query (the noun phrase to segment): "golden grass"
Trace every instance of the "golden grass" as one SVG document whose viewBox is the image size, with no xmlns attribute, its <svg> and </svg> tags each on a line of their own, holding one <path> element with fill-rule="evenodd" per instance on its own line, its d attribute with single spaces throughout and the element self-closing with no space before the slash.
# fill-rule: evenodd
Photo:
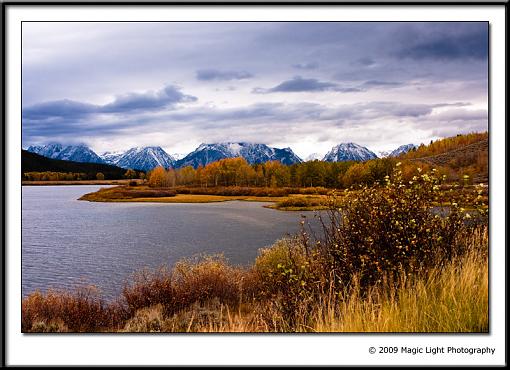
<svg viewBox="0 0 510 370">
<path fill-rule="evenodd" d="M 208 203 L 232 201 L 271 202 L 276 204 L 265 206 L 268 208 L 290 211 L 296 211 L 326 209 L 325 203 L 327 199 L 327 195 L 310 195 L 290 194 L 287 196 L 267 196 L 245 195 L 224 195 L 202 194 L 177 194 L 174 196 L 142 197 L 130 196 L 133 192 L 155 191 L 147 186 L 138 186 L 132 188 L 122 187 L 116 188 L 100 189 L 99 191 L 83 195 L 79 200 L 84 200 L 96 202 L 130 202 L 153 203 Z M 306 200 L 309 205 L 303 205 L 301 200 Z M 297 202 L 301 206 L 292 206 Z M 171 192 L 171 189 L 166 190 Z"/>
<path fill-rule="evenodd" d="M 408 281 L 404 286 L 388 294 L 381 289 L 372 291 L 368 298 L 362 300 L 356 292 L 344 299 L 337 310 L 325 310 L 319 313 L 313 331 L 324 332 L 452 332 L 458 333 L 475 332 L 488 332 L 488 264 L 478 256 L 472 254 L 462 260 L 451 264 L 442 271 L 434 270 L 426 277 Z"/>
</svg>

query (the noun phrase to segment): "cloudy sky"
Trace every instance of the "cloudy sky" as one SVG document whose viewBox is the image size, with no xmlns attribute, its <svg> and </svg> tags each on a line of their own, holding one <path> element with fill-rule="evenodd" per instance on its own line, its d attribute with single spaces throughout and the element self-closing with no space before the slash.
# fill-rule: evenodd
<svg viewBox="0 0 510 370">
<path fill-rule="evenodd" d="M 204 142 L 241 141 L 263 143 L 276 147 L 291 147 L 302 159 L 313 153 L 324 154 L 340 142 L 355 142 L 377 152 L 392 149 L 403 144 L 428 142 L 432 139 L 488 129 L 488 23 L 373 23 L 367 22 L 213 23 L 23 23 L 22 37 L 23 67 L 22 126 L 23 146 L 59 142 L 63 144 L 84 143 L 97 152 L 126 150 L 135 146 L 161 146 L 169 153 L 188 153 Z"/>
</svg>

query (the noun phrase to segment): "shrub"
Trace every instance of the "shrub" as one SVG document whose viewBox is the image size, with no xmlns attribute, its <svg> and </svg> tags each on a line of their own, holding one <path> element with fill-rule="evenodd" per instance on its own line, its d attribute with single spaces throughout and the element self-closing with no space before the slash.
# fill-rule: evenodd
<svg viewBox="0 0 510 370">
<path fill-rule="evenodd" d="M 172 279 L 172 272 L 162 266 L 161 268 L 154 270 L 144 269 L 135 273 L 127 284 L 125 285 L 122 293 L 132 316 L 137 310 L 159 304 L 168 307 L 174 306 L 175 296 L 175 290 Z"/>
<path fill-rule="evenodd" d="M 259 290 L 258 297 L 272 302 L 273 309 L 281 315 L 282 319 L 289 327 L 282 328 L 286 330 L 294 328 L 298 317 L 305 316 L 317 300 L 326 284 L 318 256 L 315 251 L 307 249 L 306 244 L 296 238 L 280 240 L 270 248 L 262 249 L 254 264 L 254 270 L 258 277 Z"/>
<path fill-rule="evenodd" d="M 222 303 L 228 304 L 235 307 L 240 301 L 242 289 L 242 279 L 243 275 L 241 270 L 228 265 L 222 256 L 207 256 L 200 260 L 194 259 L 185 259 L 178 262 L 175 266 L 173 271 L 176 294 L 175 308 L 181 309 L 189 306 L 194 303 L 204 303 L 216 297 Z"/>
<path fill-rule="evenodd" d="M 436 207 L 437 203 L 443 196 L 439 179 L 433 170 L 429 173 L 418 173 L 410 182 L 403 182 L 398 166 L 391 181 L 388 175 L 384 187 L 363 187 L 355 191 L 347 191 L 340 203 L 342 207 L 330 209 L 327 222 L 323 222 L 323 238 L 317 242 L 319 251 L 334 273 L 335 285 L 345 286 L 349 284 L 354 274 L 361 276 L 359 283 L 363 289 L 381 282 L 382 276 L 386 274 L 397 281 L 399 275 L 424 272 L 433 267 L 451 261 L 455 256 L 463 254 L 465 246 L 461 241 L 466 232 L 465 214 L 458 202 L 469 202 L 465 199 L 452 200 L 452 206 L 447 209 Z M 471 199 L 470 203 L 476 202 L 472 193 L 459 195 L 463 197 L 468 195 Z"/>
<path fill-rule="evenodd" d="M 297 325 L 308 325 L 302 322 L 302 317 L 308 317 L 319 297 L 329 296 L 326 291 L 348 294 L 354 287 L 362 294 L 367 294 L 374 287 L 381 284 L 398 286 L 409 275 L 423 276 L 434 268 L 440 269 L 468 250 L 467 236 L 473 231 L 466 213 L 458 204 L 476 204 L 482 190 L 464 189 L 451 192 L 452 188 L 442 189 L 434 171 L 417 175 L 409 182 L 404 182 L 398 169 L 393 173 L 393 181 L 387 176 L 385 186 L 356 188 L 346 191 L 343 197 L 331 197 L 326 215 L 319 215 L 322 226 L 320 232 L 307 232 L 303 224 L 300 237 L 279 242 L 270 249 L 261 251 L 254 268 L 260 278 L 261 291 L 260 295 L 270 300 L 290 329 L 295 329 Z M 448 197 L 452 203 L 448 208 L 437 207 L 437 202 Z M 480 214 L 482 222 L 486 221 L 481 209 Z"/>
<path fill-rule="evenodd" d="M 294 197 L 290 197 L 279 202 L 277 202 L 277 206 L 278 208 L 293 207 L 309 207 L 322 205 L 324 203 L 319 199 L 308 196 L 304 197 L 305 196 L 296 196 Z"/>
<path fill-rule="evenodd" d="M 129 283 L 124 287 L 123 295 L 132 316 L 137 310 L 160 304 L 163 306 L 165 315 L 171 314 L 190 306 L 195 303 L 204 303 L 216 297 L 220 302 L 235 306 L 240 302 L 243 285 L 244 270 L 229 266 L 221 256 L 208 256 L 203 258 L 185 259 L 177 262 L 173 269 L 169 270 L 163 267 L 156 270 L 143 270 L 135 274 Z"/>
<path fill-rule="evenodd" d="M 31 294 L 22 301 L 22 332 L 45 332 L 58 331 L 81 332 L 90 332 L 119 328 L 127 318 L 127 313 L 122 306 L 114 303 L 110 305 L 106 305 L 100 298 L 95 287 L 80 287 L 72 293 L 63 291 L 48 291 L 45 295 L 38 291 Z"/>
<path fill-rule="evenodd" d="M 209 188 L 197 187 L 180 187 L 176 188 L 177 193 L 182 194 L 198 194 L 211 195 L 234 196 L 275 196 L 273 197 L 285 196 L 291 193 L 292 189 L 290 188 L 270 188 L 268 187 L 264 188 L 250 187 L 230 186 L 228 187 L 213 187 Z"/>
</svg>

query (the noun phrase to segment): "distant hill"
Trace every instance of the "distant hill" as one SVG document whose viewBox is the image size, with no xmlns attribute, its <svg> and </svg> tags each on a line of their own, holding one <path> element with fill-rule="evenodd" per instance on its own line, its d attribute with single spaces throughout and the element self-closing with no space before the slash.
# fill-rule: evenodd
<svg viewBox="0 0 510 370">
<path fill-rule="evenodd" d="M 482 136 L 476 142 L 461 146 L 443 153 L 417 158 L 410 159 L 410 161 L 423 162 L 435 166 L 439 166 L 449 168 L 459 173 L 472 173 L 473 181 L 476 183 L 488 183 L 489 174 L 488 171 L 488 164 L 489 142 L 487 136 Z"/>
<path fill-rule="evenodd" d="M 111 165 L 96 163 L 85 163 L 63 160 L 52 159 L 24 150 L 23 149 L 21 154 L 22 166 L 21 174 L 28 172 L 43 172 L 47 171 L 56 172 L 61 172 L 86 173 L 93 179 L 98 172 L 104 173 L 106 179 L 121 179 L 126 171 L 125 169 Z"/>
</svg>

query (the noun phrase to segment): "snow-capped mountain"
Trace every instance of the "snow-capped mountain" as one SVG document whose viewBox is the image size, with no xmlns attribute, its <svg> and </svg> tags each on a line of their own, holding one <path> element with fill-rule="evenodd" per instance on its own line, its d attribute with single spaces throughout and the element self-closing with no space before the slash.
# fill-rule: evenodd
<svg viewBox="0 0 510 370">
<path fill-rule="evenodd" d="M 86 163 L 104 163 L 106 162 L 93 151 L 85 145 L 67 146 L 63 146 L 57 143 L 39 146 L 31 146 L 26 150 L 49 158 Z"/>
<path fill-rule="evenodd" d="M 354 143 L 342 143 L 330 149 L 332 150 L 327 153 L 323 160 L 329 162 L 356 161 L 365 161 L 377 158 L 376 154 L 366 148 Z"/>
<path fill-rule="evenodd" d="M 385 151 L 376 151 L 375 154 L 376 154 L 378 158 L 385 158 L 389 156 L 391 152 L 392 151 L 387 150 Z"/>
<path fill-rule="evenodd" d="M 229 142 L 225 143 L 202 144 L 194 151 L 175 163 L 175 167 L 180 167 L 191 166 L 195 168 L 206 165 L 213 162 L 221 159 L 239 157 L 244 157 L 249 164 L 263 163 L 272 160 L 277 160 L 284 164 L 288 165 L 303 162 L 300 158 L 296 156 L 290 148 L 278 149 L 280 148 L 271 148 L 264 144 L 244 143 L 246 142 L 234 143 Z"/>
<path fill-rule="evenodd" d="M 414 144 L 407 144 L 399 146 L 397 149 L 396 149 L 391 152 L 388 156 L 391 157 L 396 157 L 402 154 L 404 154 L 408 152 L 417 148 L 418 146 Z"/>
<path fill-rule="evenodd" d="M 176 161 L 181 159 L 185 157 L 186 155 L 187 154 L 179 153 L 171 153 L 170 156 L 173 157 Z"/>
<path fill-rule="evenodd" d="M 323 158 L 323 155 L 321 155 L 318 153 L 313 153 L 309 155 L 305 158 L 305 161 L 309 161 L 320 160 Z"/>
<path fill-rule="evenodd" d="M 111 152 L 107 151 L 100 154 L 99 155 L 105 162 L 111 164 L 115 164 L 120 158 L 124 153 L 123 151 L 119 151 Z"/>
<path fill-rule="evenodd" d="M 132 148 L 125 152 L 106 152 L 102 154 L 102 158 L 108 163 L 124 168 L 129 168 L 139 170 L 148 171 L 160 166 L 166 168 L 173 168 L 175 161 L 175 159 L 167 153 L 160 147 L 156 146 L 157 147 L 138 147 Z"/>
</svg>

